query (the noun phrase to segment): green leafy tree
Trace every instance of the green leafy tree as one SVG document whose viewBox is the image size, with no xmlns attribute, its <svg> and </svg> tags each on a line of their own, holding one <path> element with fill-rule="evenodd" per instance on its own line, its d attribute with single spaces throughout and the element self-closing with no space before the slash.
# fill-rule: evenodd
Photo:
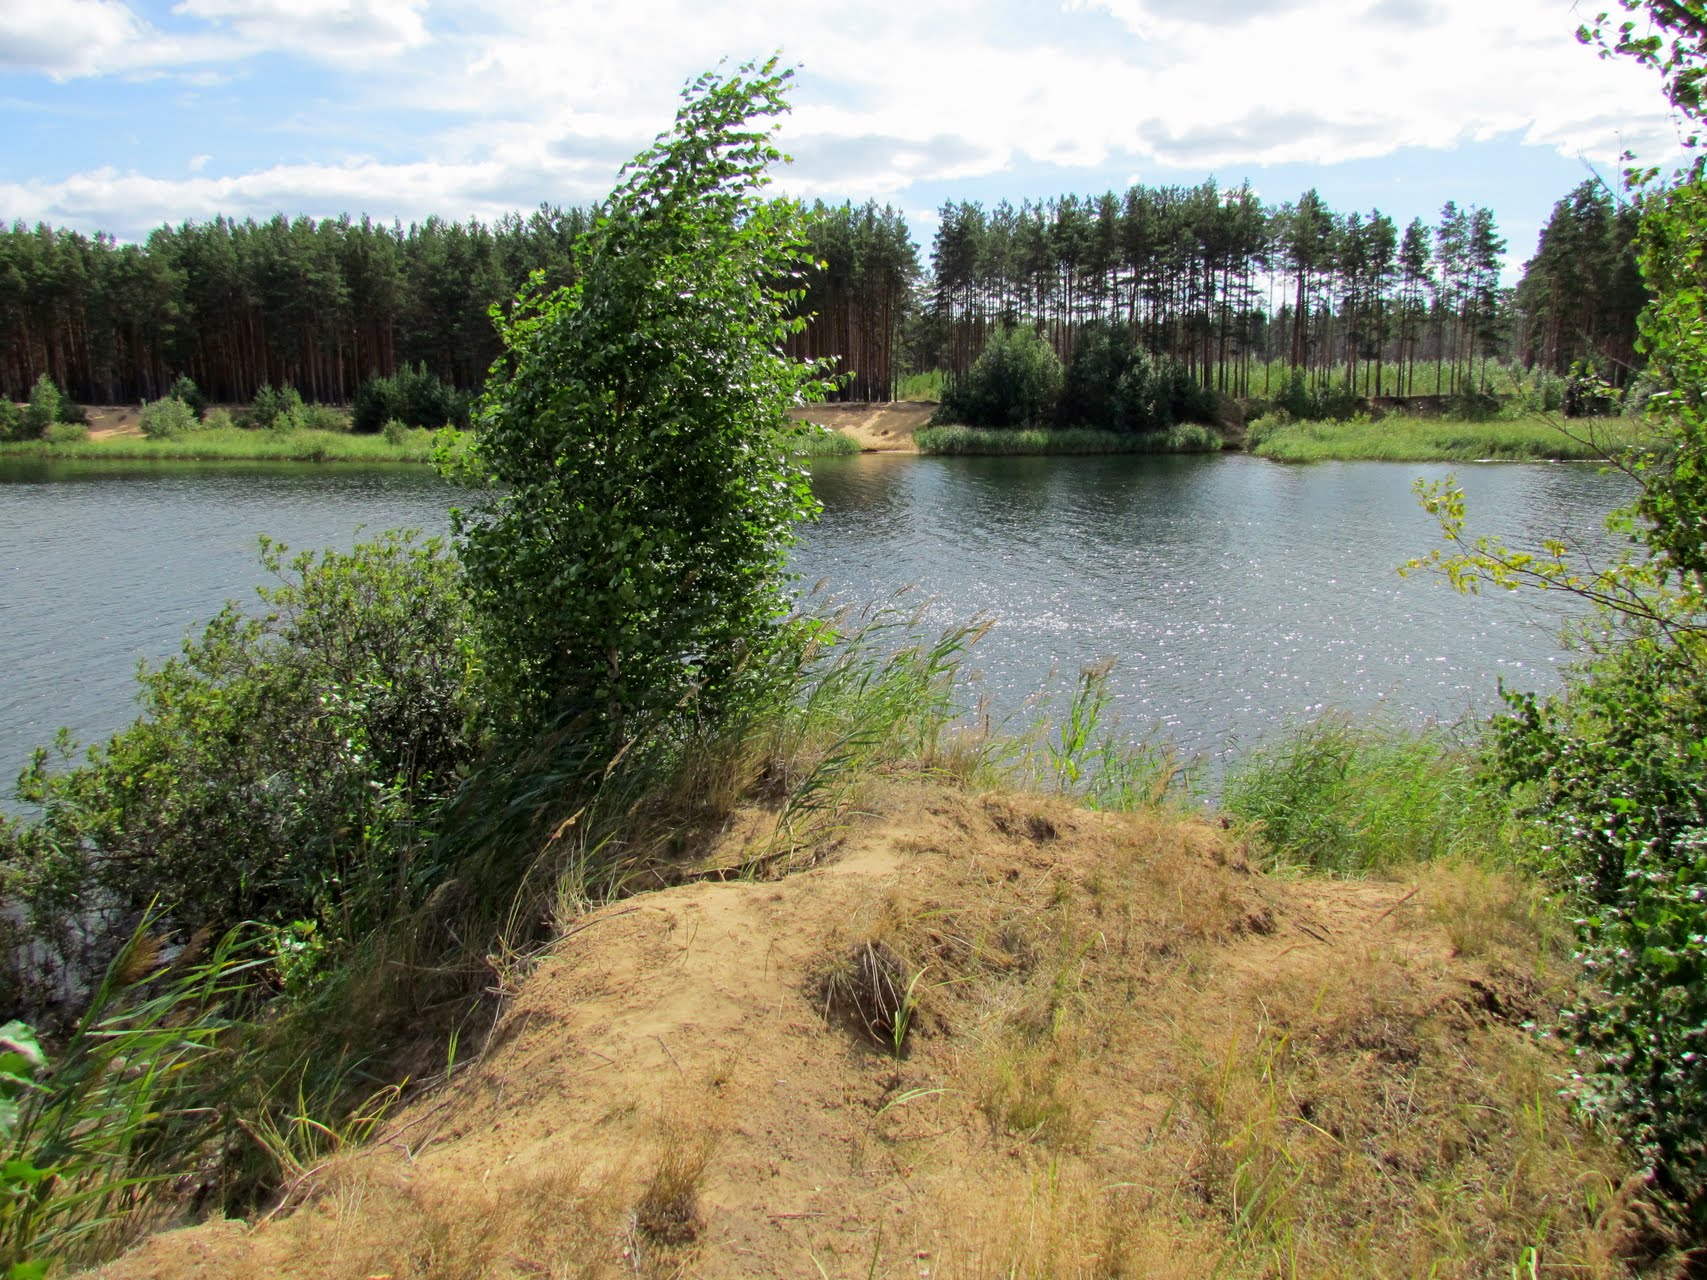
<svg viewBox="0 0 1707 1280">
<path fill-rule="evenodd" d="M 1467 536 L 1463 494 L 1451 484 L 1418 486 L 1446 532 L 1448 548 L 1417 561 L 1443 568 L 1462 588 L 1538 586 L 1571 591 L 1601 607 L 1603 627 L 1586 661 L 1553 697 L 1510 696 L 1510 713 L 1493 728 L 1493 768 L 1526 799 L 1545 834 L 1543 848 L 1560 877 L 1574 881 L 1582 906 L 1580 949 L 1589 983 L 1567 1018 L 1583 1097 L 1619 1124 L 1653 1166 L 1661 1183 L 1689 1207 L 1697 1233 L 1707 1226 L 1707 621 L 1707 294 L 1702 287 L 1702 263 L 1707 260 L 1707 183 L 1696 166 L 1645 201 L 1637 248 L 1652 301 L 1640 320 L 1640 344 L 1661 387 L 1646 403 L 1657 445 L 1629 468 L 1642 487 L 1636 502 L 1613 519 L 1632 539 L 1629 552 L 1607 567 L 1583 566 L 1561 538 L 1528 550 Z M 1641 37 L 1626 23 L 1613 49 L 1661 67 L 1672 103 L 1693 123 L 1701 118 L 1700 71 L 1707 63 L 1707 33 L 1697 8 L 1658 1 L 1626 10 L 1648 10 L 1654 31 Z"/>
<path fill-rule="evenodd" d="M 502 723 L 525 736 L 552 725 L 575 725 L 577 740 L 615 746 L 638 729 L 636 721 L 691 704 L 702 715 L 727 706 L 748 653 L 769 643 L 786 611 L 784 559 L 796 521 L 816 511 L 805 476 L 786 450 L 787 409 L 827 392 L 819 364 L 786 358 L 781 349 L 802 324 L 791 315 L 809 259 L 800 207 L 763 196 L 769 166 L 781 158 L 766 122 L 783 113 L 789 77 L 772 62 L 699 77 L 685 91 L 673 128 L 634 161 L 574 248 L 574 284 L 554 290 L 533 281 L 500 326 L 506 349 L 483 400 L 472 466 L 492 485 L 489 503 L 462 523 L 462 552 L 487 647 L 488 676 Z"/>
</svg>

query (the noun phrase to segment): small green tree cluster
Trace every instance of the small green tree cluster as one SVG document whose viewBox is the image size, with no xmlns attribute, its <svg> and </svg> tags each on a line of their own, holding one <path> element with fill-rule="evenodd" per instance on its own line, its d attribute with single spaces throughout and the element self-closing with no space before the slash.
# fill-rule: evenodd
<svg viewBox="0 0 1707 1280">
<path fill-rule="evenodd" d="M 319 430 L 324 431 L 344 431 L 348 425 L 343 415 L 330 406 L 306 402 L 294 386 L 287 385 L 278 389 L 264 383 L 256 393 L 247 418 L 247 425 L 264 430 L 285 431 Z"/>
<path fill-rule="evenodd" d="M 1041 426 L 1079 427 L 1133 434 L 1164 432 L 1181 422 L 1214 422 L 1216 406 L 1214 393 L 1201 386 L 1180 361 L 1148 351 L 1136 332 L 1123 324 L 1092 324 L 1083 331 L 1065 370 L 1044 338 L 1029 326 L 1015 326 L 993 334 L 967 374 L 945 387 L 940 419 L 977 427 L 1018 428 Z"/>
<path fill-rule="evenodd" d="M 1085 426 L 1136 434 L 1164 431 L 1181 422 L 1214 422 L 1216 409 L 1215 394 L 1199 384 L 1182 363 L 1168 355 L 1148 352 L 1135 332 L 1125 325 L 1090 326 L 1075 346 L 1055 418 L 1063 426 Z"/>
<path fill-rule="evenodd" d="M 1033 327 L 1015 326 L 993 332 L 969 372 L 945 388 L 940 414 L 945 420 L 976 426 L 1011 428 L 1047 425 L 1054 421 L 1063 382 L 1062 366 L 1053 349 Z"/>
<path fill-rule="evenodd" d="M 401 366 L 395 375 L 388 377 L 374 376 L 363 382 L 351 405 L 351 429 L 358 433 L 379 433 L 393 419 L 407 426 L 435 429 L 449 425 L 465 429 L 469 424 L 470 399 L 429 371 L 424 363 Z"/>
<path fill-rule="evenodd" d="M 181 375 L 175 379 L 168 392 L 168 396 L 187 404 L 198 419 L 204 419 L 207 413 L 208 405 L 205 397 L 195 382 L 187 375 Z"/>
<path fill-rule="evenodd" d="M 33 385 L 28 402 L 21 407 L 7 399 L 0 398 L 0 441 L 48 439 L 58 426 L 72 428 L 79 436 L 88 419 L 84 410 L 63 394 L 54 381 L 46 375 L 41 375 Z M 73 438 L 72 433 L 66 433 L 66 438 Z"/>
</svg>

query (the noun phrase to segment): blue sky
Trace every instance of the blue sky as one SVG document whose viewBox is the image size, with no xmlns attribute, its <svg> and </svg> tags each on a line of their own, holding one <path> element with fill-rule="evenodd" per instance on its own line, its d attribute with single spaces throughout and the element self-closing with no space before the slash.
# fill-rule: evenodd
<svg viewBox="0 0 1707 1280">
<path fill-rule="evenodd" d="M 1271 201 L 1317 186 L 1332 206 L 1434 220 L 1446 199 L 1493 208 L 1517 264 L 1529 255 L 1552 203 L 1596 167 L 1610 177 L 1625 146 L 1660 164 L 1674 154 L 1677 135 L 1652 77 L 1622 62 L 1601 62 L 1572 35 L 1594 6 L 1551 0 L 877 0 L 855 7 L 794 0 L 630 0 L 622 4 L 503 0 L 0 0 L 0 107 L 8 124 L 0 157 L 0 216 L 138 238 L 159 222 L 234 216 L 369 214 L 381 220 L 481 216 L 602 196 L 621 162 L 668 124 L 682 83 L 707 66 L 779 50 L 801 69 L 783 144 L 797 159 L 780 184 L 800 196 L 891 202 L 906 212 L 925 251 L 943 199 L 1019 200 L 1147 183 L 1250 182 Z"/>
</svg>

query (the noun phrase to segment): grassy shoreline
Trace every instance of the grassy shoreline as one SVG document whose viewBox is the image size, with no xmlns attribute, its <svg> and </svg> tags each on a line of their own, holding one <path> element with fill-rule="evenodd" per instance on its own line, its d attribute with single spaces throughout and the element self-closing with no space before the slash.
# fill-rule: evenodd
<svg viewBox="0 0 1707 1280">
<path fill-rule="evenodd" d="M 1246 447 L 1249 454 L 1278 462 L 1355 461 L 1432 462 L 1503 461 L 1599 461 L 1643 444 L 1649 435 L 1640 421 L 1610 419 L 1565 423 L 1546 416 L 1474 422 L 1392 415 L 1378 421 L 1305 421 L 1272 426 L 1258 420 Z M 437 433 L 413 428 L 394 444 L 383 436 L 312 430 L 275 432 L 235 428 L 213 428 L 169 439 L 127 435 L 60 443 L 33 441 L 0 443 L 0 459 L 124 461 L 431 463 Z M 1135 435 L 1091 429 L 985 429 L 954 425 L 923 428 L 914 439 L 919 454 L 935 456 L 1068 456 L 1218 452 L 1224 447 L 1219 432 L 1185 423 L 1166 432 Z M 847 434 L 831 431 L 797 437 L 795 453 L 808 458 L 860 453 L 859 443 Z"/>
<path fill-rule="evenodd" d="M 1349 461 L 1443 462 L 1491 461 L 1599 461 L 1643 444 L 1649 436 L 1644 424 L 1626 419 L 1577 420 L 1570 423 L 1547 415 L 1476 422 L 1394 415 L 1375 421 L 1304 421 L 1272 426 L 1260 421 L 1253 424 L 1247 451 L 1257 456 L 1280 462 Z"/>
<path fill-rule="evenodd" d="M 1140 434 L 1121 433 L 1087 428 L 1051 429 L 991 429 L 956 425 L 934 426 L 920 430 L 913 438 L 920 454 L 946 456 L 1092 455 L 1220 452 L 1223 446 L 1220 436 L 1210 429 L 1193 424 L 1182 424 L 1166 431 Z"/>
<path fill-rule="evenodd" d="M 29 441 L 0 444 L 0 457 L 49 461 L 68 460 L 284 461 L 307 462 L 425 463 L 432 461 L 436 432 L 412 428 L 395 444 L 382 435 L 363 435 L 326 431 L 267 431 L 236 428 L 213 428 L 167 439 L 128 435 L 63 443 Z"/>
</svg>

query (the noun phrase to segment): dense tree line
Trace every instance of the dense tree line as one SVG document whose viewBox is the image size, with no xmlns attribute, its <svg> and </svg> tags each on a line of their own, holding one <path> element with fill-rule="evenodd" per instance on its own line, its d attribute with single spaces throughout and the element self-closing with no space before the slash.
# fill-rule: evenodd
<svg viewBox="0 0 1707 1280">
<path fill-rule="evenodd" d="M 567 283 L 572 242 L 586 224 L 585 211 L 544 206 L 529 216 L 508 215 L 492 225 L 429 220 L 405 227 L 352 219 L 188 222 L 156 229 L 142 244 L 120 244 L 111 237 L 16 224 L 0 235 L 0 391 L 18 398 L 44 373 L 77 399 L 114 403 L 158 398 L 179 375 L 188 375 L 214 400 L 248 400 L 261 385 L 294 386 L 313 400 L 348 401 L 365 378 L 417 361 L 459 386 L 477 385 L 500 348 L 487 309 L 515 292 L 534 269 L 555 283 Z"/>
<path fill-rule="evenodd" d="M 1090 326 L 1118 326 L 1145 350 L 1180 362 L 1201 385 L 1237 396 L 1272 392 L 1254 373 L 1278 362 L 1368 394 L 1458 393 L 1479 384 L 1478 364 L 1496 356 L 1566 372 L 1580 360 L 1621 384 L 1634 360 L 1635 318 L 1645 298 L 1631 245 L 1638 214 L 1589 182 L 1558 203 L 1518 289 L 1500 288 L 1503 241 L 1490 210 L 1448 203 L 1433 226 L 1415 218 L 1404 228 L 1380 211 L 1335 213 L 1313 189 L 1291 204 L 1264 204 L 1248 186 L 1223 189 L 1211 181 L 1195 187 L 1148 187 L 1018 204 L 946 203 L 931 251 L 932 275 L 921 287 L 919 252 L 899 211 L 875 203 L 814 206 L 807 221 L 811 264 L 795 283 L 809 325 L 787 342 L 790 356 L 832 358 L 846 399 L 890 399 L 903 373 L 932 367 L 963 377 L 997 325 L 1035 325 L 1066 366 Z M 45 374 L 77 400 L 126 403 L 156 397 L 186 374 L 214 400 L 247 401 L 261 385 L 294 386 L 310 399 L 348 403 L 365 379 L 417 365 L 461 389 L 478 387 L 500 347 L 488 310 L 506 304 L 534 270 L 554 286 L 572 282 L 571 242 L 587 223 L 585 210 L 544 207 L 487 224 L 433 219 L 406 227 L 351 219 L 188 222 L 155 230 L 141 245 L 21 223 L 0 231 L 0 393 L 19 399 Z"/>
<path fill-rule="evenodd" d="M 0 393 L 20 400 L 43 374 L 79 400 L 116 403 L 156 398 L 186 375 L 214 400 L 247 401 L 261 385 L 292 386 L 313 400 L 348 402 L 365 379 L 419 364 L 458 388 L 478 387 L 501 346 L 488 309 L 511 300 L 532 272 L 541 271 L 553 287 L 573 280 L 571 244 L 588 223 L 585 210 L 543 206 L 529 216 L 508 215 L 489 226 L 478 221 L 383 225 L 366 218 L 191 222 L 158 228 L 141 244 L 20 223 L 0 233 Z M 846 396 L 886 398 L 900 375 L 899 338 L 919 270 L 918 251 L 900 213 L 890 208 L 819 205 L 812 212 L 809 250 L 824 266 L 808 270 L 800 284 L 814 321 L 790 342 L 793 356 L 838 356 Z"/>
<path fill-rule="evenodd" d="M 1634 248 L 1641 215 L 1636 203 L 1617 204 L 1605 184 L 1588 179 L 1556 204 L 1514 297 L 1518 319 L 1514 353 L 1521 364 L 1542 366 L 1562 374 L 1581 361 L 1615 382 L 1622 383 L 1637 360 L 1634 344 L 1637 318 L 1648 299 Z"/>
<path fill-rule="evenodd" d="M 807 271 L 799 307 L 809 318 L 806 328 L 789 341 L 788 354 L 797 358 L 833 358 L 840 398 L 860 401 L 892 399 L 903 372 L 902 337 L 920 272 L 918 249 L 902 214 L 888 205 L 880 208 L 876 204 L 828 206 L 819 201 L 809 213 L 808 250 L 819 265 Z"/>
<path fill-rule="evenodd" d="M 1432 229 L 1418 219 L 1402 230 L 1382 212 L 1335 214 L 1313 189 L 1292 204 L 1265 205 L 1247 185 L 1224 190 L 1211 180 L 1194 188 L 1134 186 L 1125 192 L 1012 204 L 947 203 L 933 245 L 935 332 L 942 365 L 954 375 L 967 371 L 993 325 L 1021 322 L 1039 325 L 1066 363 L 1087 324 L 1120 324 L 1139 333 L 1148 350 L 1180 360 L 1204 385 L 1233 394 L 1249 394 L 1252 366 L 1277 359 L 1321 377 L 1342 368 L 1346 382 L 1364 390 L 1435 390 L 1413 386 L 1418 360 L 1445 361 L 1448 392 L 1470 385 L 1475 361 L 1501 352 L 1504 318 L 1498 277 L 1504 242 L 1489 210 L 1449 203 Z M 1386 365 L 1398 366 L 1398 376 L 1383 380 Z"/>
</svg>

